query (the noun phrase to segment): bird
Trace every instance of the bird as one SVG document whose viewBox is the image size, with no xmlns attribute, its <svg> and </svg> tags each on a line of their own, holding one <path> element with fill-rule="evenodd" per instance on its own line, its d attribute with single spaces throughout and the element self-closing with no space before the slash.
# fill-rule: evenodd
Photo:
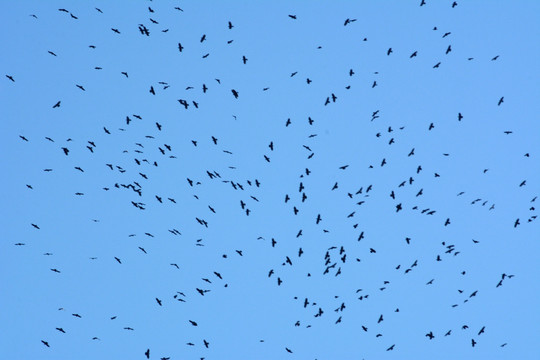
<svg viewBox="0 0 540 360">
<path fill-rule="evenodd" d="M 500 106 L 504 101 L 504 96 L 500 98 L 497 105 Z"/>
<path fill-rule="evenodd" d="M 53 104 L 53 108 L 59 108 L 61 103 L 61 101 L 58 101 L 54 106 Z"/>
</svg>

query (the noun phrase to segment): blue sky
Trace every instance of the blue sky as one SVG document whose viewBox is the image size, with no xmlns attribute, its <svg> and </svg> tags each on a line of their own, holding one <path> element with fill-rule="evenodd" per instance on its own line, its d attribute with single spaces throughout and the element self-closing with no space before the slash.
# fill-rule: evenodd
<svg viewBox="0 0 540 360">
<path fill-rule="evenodd" d="M 5 3 L 1 22 L 0 141 L 2 153 L 1 281 L 0 343 L 5 359 L 144 359 L 148 348 L 150 359 L 537 359 L 540 354 L 534 341 L 540 334 L 538 213 L 540 137 L 538 73 L 538 1 L 502 2 L 429 1 L 423 6 L 416 0 L 367 2 L 180 2 L 176 1 L 94 2 L 21 1 Z"/>
</svg>

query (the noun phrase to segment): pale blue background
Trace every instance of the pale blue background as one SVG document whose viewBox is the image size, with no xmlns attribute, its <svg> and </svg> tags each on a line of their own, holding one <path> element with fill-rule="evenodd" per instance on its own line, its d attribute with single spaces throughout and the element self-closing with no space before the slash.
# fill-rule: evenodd
<svg viewBox="0 0 540 360">
<path fill-rule="evenodd" d="M 418 0 L 336 2 L 148 1 L 3 1 L 0 19 L 0 125 L 2 215 L 0 219 L 0 343 L 2 359 L 143 359 L 148 347 L 152 359 L 460 359 L 539 359 L 539 223 L 526 221 L 537 213 L 540 175 L 538 1 L 462 1 L 453 9 L 450 1 L 428 0 L 423 8 Z M 135 181 L 142 185 L 143 197 L 128 189 L 113 187 Z M 331 263 L 338 263 L 326 276 L 324 255 L 331 246 Z M 454 245 L 458 255 L 446 254 L 443 242 Z M 308 198 L 303 204 L 298 189 L 301 180 Z M 516 275 L 496 288 L 502 273 Z M 145 24 L 151 36 L 140 35 L 137 24 Z M 179 290 L 185 294 L 185 304 L 172 298 Z M 120 165 L 127 172 L 111 171 L 106 164 Z M 222 179 L 242 184 L 244 190 L 236 190 Z M 130 201 L 144 202 L 146 211 L 137 210 Z M 221 179 L 209 179 L 206 170 L 219 172 Z M 191 106 L 185 111 L 176 99 L 187 99 Z M 248 218 L 240 207 L 241 199 L 251 211 Z M 344 246 L 347 262 L 340 261 L 339 247 Z M 403 273 L 416 259 L 419 263 L 409 274 Z M 432 217 L 419 212 L 426 208 L 437 211 Z M 397 186 L 412 175 L 413 185 Z M 323 106 L 333 92 L 337 102 Z M 212 290 L 202 298 L 195 288 Z M 176 228 L 183 234 L 176 237 L 166 230 Z M 135 158 L 160 165 L 136 164 Z M 202 183 L 190 188 L 186 178 Z M 371 114 L 378 109 L 380 117 L 371 122 Z M 162 156 L 163 143 L 173 148 Z M 206 229 L 194 217 L 208 221 Z M 97 144 L 91 154 L 87 141 Z M 358 20 L 343 27 L 346 18 Z M 344 302 L 344 312 L 333 312 Z M 314 318 L 320 306 L 324 316 Z M 433 341 L 424 336 L 433 330 Z M 288 255 L 294 265 L 284 264 Z"/>
</svg>

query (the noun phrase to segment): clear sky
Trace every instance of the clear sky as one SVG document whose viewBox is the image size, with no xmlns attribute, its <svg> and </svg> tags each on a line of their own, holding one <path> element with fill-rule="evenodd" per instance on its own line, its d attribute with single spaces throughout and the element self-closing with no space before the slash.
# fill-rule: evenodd
<svg viewBox="0 0 540 360">
<path fill-rule="evenodd" d="M 388 1 L 190 1 L 3 1 L 0 25 L 0 127 L 2 215 L 0 219 L 0 343 L 3 359 L 147 359 L 239 359 L 538 359 L 540 273 L 539 188 L 540 180 L 539 1 L 532 1 L 426 1 Z"/>
</svg>

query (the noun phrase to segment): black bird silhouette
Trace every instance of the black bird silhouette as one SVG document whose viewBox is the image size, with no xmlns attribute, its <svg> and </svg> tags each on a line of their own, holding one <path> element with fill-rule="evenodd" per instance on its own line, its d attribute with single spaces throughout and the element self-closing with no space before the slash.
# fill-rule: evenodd
<svg viewBox="0 0 540 360">
<path fill-rule="evenodd" d="M 155 299 L 159 306 L 162 306 L 162 301 L 156 297 Z"/>
<path fill-rule="evenodd" d="M 297 16 L 295 15 L 288 15 L 289 17 L 296 20 L 297 18 Z"/>
<path fill-rule="evenodd" d="M 500 98 L 498 102 L 498 106 L 500 106 L 504 101 L 504 96 Z"/>
<path fill-rule="evenodd" d="M 49 343 L 47 341 L 41 340 L 41 341 L 45 346 L 50 347 Z"/>
<path fill-rule="evenodd" d="M 147 349 L 145 353 L 145 355 L 147 358 L 148 360 L 150 357 L 150 349 Z"/>
<path fill-rule="evenodd" d="M 58 101 L 54 106 L 53 104 L 53 108 L 57 108 L 60 107 L 61 101 Z"/>
<path fill-rule="evenodd" d="M 5 75 L 7 78 L 13 82 L 15 82 L 14 78 L 10 75 Z"/>
<path fill-rule="evenodd" d="M 238 98 L 239 94 L 235 89 L 232 89 L 231 91 L 234 97 L 237 98 Z"/>
</svg>

